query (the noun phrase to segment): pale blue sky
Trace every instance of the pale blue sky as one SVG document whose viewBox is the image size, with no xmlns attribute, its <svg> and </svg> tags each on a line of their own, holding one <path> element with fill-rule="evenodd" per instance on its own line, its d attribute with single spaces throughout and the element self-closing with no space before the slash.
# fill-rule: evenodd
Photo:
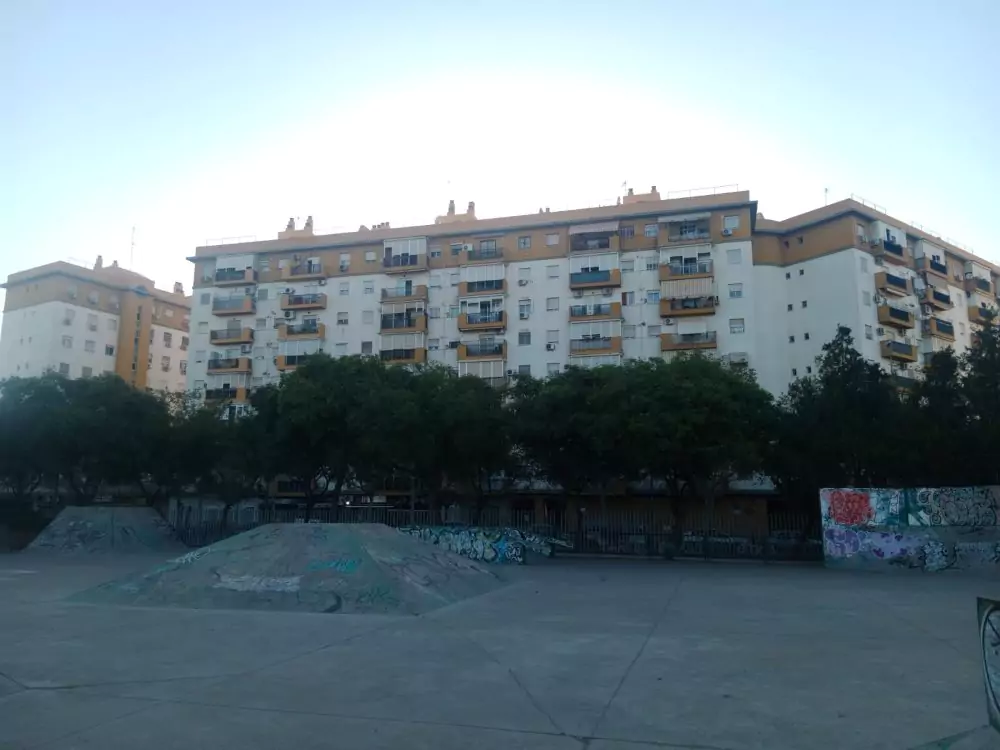
<svg viewBox="0 0 1000 750">
<path fill-rule="evenodd" d="M 733 183 L 750 190 L 765 216 L 780 219 L 822 204 L 824 186 L 833 200 L 855 193 L 878 203 L 898 218 L 920 222 L 1000 263 L 994 236 L 1000 133 L 1000 4 L 997 0 L 786 2 L 544 2 L 339 2 L 29 0 L 6 3 L 0 14 L 0 93 L 2 97 L 0 181 L 0 276 L 58 258 L 92 262 L 97 252 L 128 265 L 130 227 L 136 226 L 135 268 L 165 286 L 178 279 L 189 289 L 193 270 L 183 258 L 209 238 L 238 235 L 274 236 L 290 216 L 314 215 L 318 230 L 389 221 L 395 226 L 431 221 L 453 196 L 460 208 L 474 199 L 481 217 L 612 201 L 624 180 L 638 189 L 672 190 Z"/>
</svg>

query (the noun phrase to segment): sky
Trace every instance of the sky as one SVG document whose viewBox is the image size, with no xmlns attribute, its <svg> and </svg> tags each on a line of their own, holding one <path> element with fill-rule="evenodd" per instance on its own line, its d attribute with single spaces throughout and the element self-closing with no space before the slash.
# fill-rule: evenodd
<svg viewBox="0 0 1000 750">
<path fill-rule="evenodd" d="M 1000 162 L 1000 1 L 840 0 L 836 3 L 715 0 L 468 2 L 194 0 L 28 0 L 4 4 L 0 18 L 0 277 L 57 259 L 92 264 L 98 254 L 155 279 L 159 287 L 192 286 L 193 266 L 185 260 L 197 246 L 222 237 L 274 238 L 290 217 L 314 216 L 316 231 L 349 231 L 386 220 L 397 226 L 431 223 L 454 198 L 460 212 L 473 199 L 480 218 L 611 203 L 626 184 L 641 193 L 655 184 L 662 193 L 729 184 L 750 191 L 763 215 L 778 220 L 854 194 L 1000 263 L 1000 245 L 992 240 Z"/>
</svg>

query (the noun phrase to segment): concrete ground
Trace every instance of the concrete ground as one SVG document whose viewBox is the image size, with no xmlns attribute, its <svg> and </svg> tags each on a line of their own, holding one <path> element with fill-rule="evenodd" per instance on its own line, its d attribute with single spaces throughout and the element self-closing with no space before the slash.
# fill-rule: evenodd
<svg viewBox="0 0 1000 750">
<path fill-rule="evenodd" d="M 62 597 L 125 573 L 155 566 L 159 559 L 86 558 L 71 562 L 25 553 L 0 556 L 0 748 L 114 750 L 421 748 L 640 750 L 644 748 L 751 749 L 969 747 L 968 737 L 926 745 L 983 726 L 986 717 L 974 596 L 1000 594 L 1000 582 L 963 579 L 955 576 L 858 574 L 787 565 L 576 560 L 505 570 L 512 583 L 498 591 L 417 617 L 112 607 L 65 603 Z M 993 732 L 980 730 L 978 747 L 993 746 Z"/>
</svg>

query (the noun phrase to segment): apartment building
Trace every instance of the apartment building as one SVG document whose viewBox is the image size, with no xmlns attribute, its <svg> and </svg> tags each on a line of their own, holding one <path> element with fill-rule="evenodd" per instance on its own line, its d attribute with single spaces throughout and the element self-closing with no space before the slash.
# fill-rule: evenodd
<svg viewBox="0 0 1000 750">
<path fill-rule="evenodd" d="M 59 261 L 10 275 L 3 287 L 6 293 L 0 336 L 0 379 L 13 376 L 30 377 L 53 371 L 71 378 L 95 376 L 113 372 L 135 387 L 178 392 L 186 387 L 190 310 L 190 301 L 179 282 L 170 292 L 156 288 L 152 280 L 114 264 L 106 267 L 99 256 L 93 269 Z"/>
<path fill-rule="evenodd" d="M 445 363 L 460 373 L 502 382 L 514 374 L 549 375 L 572 365 L 589 367 L 700 349 L 756 370 L 762 385 L 777 395 L 796 377 L 810 373 L 821 347 L 842 323 L 853 328 L 860 351 L 895 372 L 916 377 L 923 356 L 943 346 L 969 347 L 986 310 L 996 305 L 996 266 L 855 201 L 845 201 L 781 222 L 764 219 L 746 191 L 663 200 L 655 188 L 644 194 L 629 193 L 612 206 L 488 219 L 477 218 L 473 202 L 460 214 L 453 204 L 433 224 L 395 229 L 383 224 L 349 233 L 316 236 L 310 219 L 299 229 L 292 220 L 276 239 L 199 247 L 191 258 L 195 271 L 189 387 L 206 392 L 206 399 L 245 403 L 249 390 L 294 369 L 303 356 L 322 350 L 332 355 L 369 354 L 399 364 Z"/>
</svg>

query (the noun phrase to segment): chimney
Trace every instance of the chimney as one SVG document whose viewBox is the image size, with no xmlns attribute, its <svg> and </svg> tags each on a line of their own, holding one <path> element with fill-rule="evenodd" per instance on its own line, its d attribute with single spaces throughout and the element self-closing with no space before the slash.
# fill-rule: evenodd
<svg viewBox="0 0 1000 750">
<path fill-rule="evenodd" d="M 98 255 L 94 266 L 94 270 L 101 270 L 103 267 L 103 260 L 102 255 Z"/>
<path fill-rule="evenodd" d="M 447 216 L 454 216 L 455 214 L 455 203 L 454 199 L 449 201 L 448 212 Z"/>
<path fill-rule="evenodd" d="M 632 188 L 628 188 L 628 196 L 632 196 L 634 195 L 634 191 Z"/>
<path fill-rule="evenodd" d="M 173 294 L 179 294 L 183 295 L 184 293 L 183 284 L 180 282 L 175 282 L 173 286 Z"/>
<path fill-rule="evenodd" d="M 284 231 L 294 231 L 295 229 L 295 222 L 294 217 L 290 217 L 286 226 L 286 230 Z"/>
<path fill-rule="evenodd" d="M 475 218 L 475 204 L 472 200 L 468 203 L 467 214 L 471 217 Z"/>
<path fill-rule="evenodd" d="M 118 261 L 116 260 L 115 259 L 112 263 L 111 267 L 114 268 L 118 268 Z"/>
<path fill-rule="evenodd" d="M 651 193 L 656 193 L 657 191 L 657 189 L 655 185 L 654 184 L 651 188 Z"/>
<path fill-rule="evenodd" d="M 546 214 L 550 213 L 550 208 L 548 207 L 545 208 L 545 212 Z"/>
<path fill-rule="evenodd" d="M 307 232 L 312 232 L 313 228 L 313 218 L 310 214 L 307 218 L 304 228 Z"/>
</svg>

